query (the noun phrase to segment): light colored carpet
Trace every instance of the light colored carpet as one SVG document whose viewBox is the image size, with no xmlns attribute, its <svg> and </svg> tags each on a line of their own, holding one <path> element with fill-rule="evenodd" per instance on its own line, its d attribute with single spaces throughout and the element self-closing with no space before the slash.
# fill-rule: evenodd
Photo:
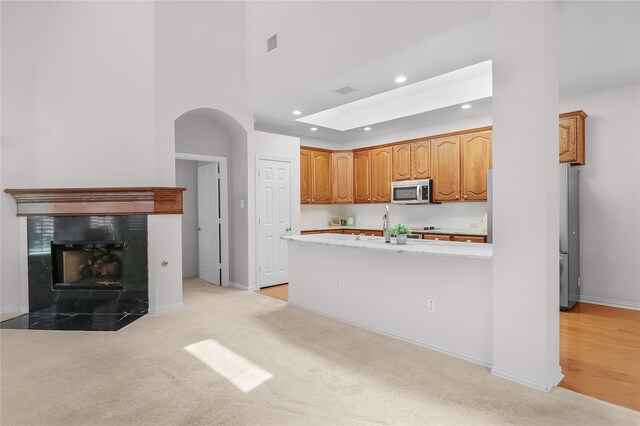
<svg viewBox="0 0 640 426">
<path fill-rule="evenodd" d="M 195 279 L 185 280 L 185 308 L 181 311 L 146 316 L 118 332 L 65 332 L 14 330 L 1 330 L 1 378 L 0 421 L 1 425 L 64 424 L 96 424 L 121 425 L 144 424 L 293 424 L 297 425 L 394 424 L 442 424 L 639 425 L 640 413 L 558 388 L 546 394 L 493 376 L 485 368 L 312 313 L 262 295 L 229 288 L 218 288 Z M 182 348 L 210 338 L 273 374 L 273 378 L 245 394 Z"/>
</svg>

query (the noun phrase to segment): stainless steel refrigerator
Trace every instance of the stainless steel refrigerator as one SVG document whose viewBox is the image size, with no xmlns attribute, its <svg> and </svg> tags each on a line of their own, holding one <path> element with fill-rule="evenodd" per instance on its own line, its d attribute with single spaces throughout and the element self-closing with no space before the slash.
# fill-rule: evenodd
<svg viewBox="0 0 640 426">
<path fill-rule="evenodd" d="M 560 261 L 560 309 L 565 310 L 571 309 L 579 301 L 580 293 L 580 244 L 579 221 L 579 170 L 567 164 L 561 164 L 559 176 L 560 180 L 560 237 L 559 241 Z"/>
<path fill-rule="evenodd" d="M 579 170 L 567 164 L 561 164 L 559 172 L 560 218 L 559 259 L 560 263 L 559 294 L 560 298 L 559 302 L 561 310 L 569 310 L 579 301 L 580 293 L 580 248 L 579 219 Z M 492 171 L 488 170 L 487 233 L 487 243 L 493 243 L 492 186 Z"/>
</svg>

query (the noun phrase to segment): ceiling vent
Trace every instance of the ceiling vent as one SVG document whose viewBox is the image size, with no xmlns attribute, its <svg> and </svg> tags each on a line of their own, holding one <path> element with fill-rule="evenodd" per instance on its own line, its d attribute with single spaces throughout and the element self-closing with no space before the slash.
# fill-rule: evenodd
<svg viewBox="0 0 640 426">
<path fill-rule="evenodd" d="M 349 93 L 353 91 L 355 91 L 355 89 L 351 87 L 347 86 L 346 86 L 336 90 L 334 91 L 343 95 Z"/>
<path fill-rule="evenodd" d="M 274 34 L 273 36 L 267 39 L 267 52 L 269 52 L 276 48 L 277 46 L 277 34 Z"/>
</svg>

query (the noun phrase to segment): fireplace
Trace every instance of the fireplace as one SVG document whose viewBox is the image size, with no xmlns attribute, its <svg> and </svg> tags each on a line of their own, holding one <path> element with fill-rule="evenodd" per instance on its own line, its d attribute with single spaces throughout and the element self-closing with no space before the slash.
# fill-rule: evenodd
<svg viewBox="0 0 640 426">
<path fill-rule="evenodd" d="M 122 269 L 123 247 L 124 243 L 120 241 L 52 241 L 52 277 L 53 289 L 60 290 L 88 289 L 99 290 L 123 290 L 123 273 Z"/>
<path fill-rule="evenodd" d="M 26 216 L 28 283 L 28 301 L 29 313 L 0 323 L 2 328 L 26 328 L 30 329 L 114 331 L 126 326 L 147 313 L 149 306 L 147 214 L 182 214 L 182 188 L 150 187 L 132 187 L 128 188 L 81 188 L 5 189 L 16 199 L 18 216 Z"/>
</svg>

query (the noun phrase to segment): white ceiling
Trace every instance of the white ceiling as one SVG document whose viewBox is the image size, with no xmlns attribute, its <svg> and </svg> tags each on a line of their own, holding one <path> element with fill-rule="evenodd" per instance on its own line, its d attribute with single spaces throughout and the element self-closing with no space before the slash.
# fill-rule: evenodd
<svg viewBox="0 0 640 426">
<path fill-rule="evenodd" d="M 403 129 L 457 119 L 471 115 L 491 112 L 491 98 L 485 98 L 472 102 L 472 109 L 461 110 L 459 106 L 451 106 L 377 123 L 366 133 L 361 127 L 369 123 L 359 121 L 355 129 L 347 125 L 333 127 L 348 129 L 342 131 L 323 126 L 320 121 L 312 121 L 318 131 L 311 131 L 311 124 L 295 120 L 398 88 L 399 84 L 393 80 L 399 75 L 407 76 L 405 86 L 490 59 L 490 18 L 454 30 L 356 70 L 305 90 L 255 112 L 257 130 L 296 136 L 317 138 L 340 142 L 383 134 Z M 570 96 L 640 82 L 640 2 L 558 2 L 559 81 L 561 97 Z M 334 91 L 346 85 L 356 90 L 343 95 Z M 300 116 L 292 115 L 293 110 L 303 111 Z"/>
</svg>

